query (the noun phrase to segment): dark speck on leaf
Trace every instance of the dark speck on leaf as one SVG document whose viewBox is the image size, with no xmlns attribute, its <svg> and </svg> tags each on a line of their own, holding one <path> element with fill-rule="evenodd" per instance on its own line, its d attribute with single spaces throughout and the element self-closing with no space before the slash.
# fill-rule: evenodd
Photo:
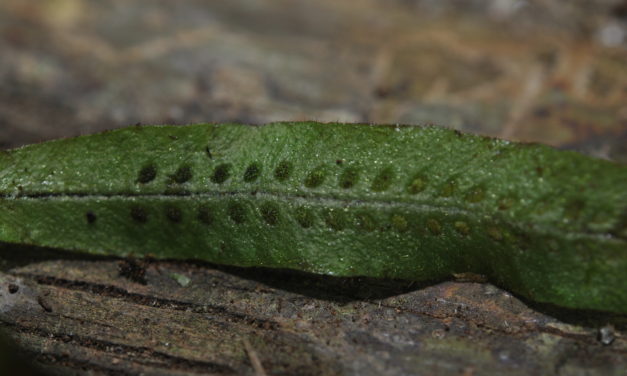
<svg viewBox="0 0 627 376">
<path fill-rule="evenodd" d="M 155 179 L 157 172 L 156 168 L 152 165 L 149 165 L 142 168 L 139 173 L 137 180 L 138 183 L 145 184 Z"/>
<path fill-rule="evenodd" d="M 148 215 L 147 211 L 143 208 L 139 206 L 133 206 L 130 212 L 131 218 L 135 221 L 139 223 L 146 223 L 148 219 Z"/>
<path fill-rule="evenodd" d="M 95 223 L 97 218 L 95 214 L 91 211 L 88 211 L 85 215 L 87 223 L 91 224 Z"/>
<path fill-rule="evenodd" d="M 192 179 L 192 172 L 190 167 L 188 166 L 181 166 L 171 177 L 172 180 L 177 183 L 180 184 L 184 183 Z"/>
<path fill-rule="evenodd" d="M 279 181 L 283 181 L 287 180 L 290 176 L 292 171 L 292 165 L 290 162 L 286 161 L 281 161 L 276 168 L 274 172 L 274 177 Z"/>
<path fill-rule="evenodd" d="M 169 206 L 168 208 L 167 206 L 165 213 L 166 213 L 166 217 L 172 222 L 176 223 L 180 223 L 182 220 L 183 216 L 182 211 L 178 208 L 173 206 Z"/>
<path fill-rule="evenodd" d="M 211 181 L 217 184 L 221 184 L 225 182 L 230 176 L 230 172 L 231 166 L 230 164 L 220 164 L 222 165 L 218 165 L 214 171 L 213 175 L 211 177 Z"/>
</svg>

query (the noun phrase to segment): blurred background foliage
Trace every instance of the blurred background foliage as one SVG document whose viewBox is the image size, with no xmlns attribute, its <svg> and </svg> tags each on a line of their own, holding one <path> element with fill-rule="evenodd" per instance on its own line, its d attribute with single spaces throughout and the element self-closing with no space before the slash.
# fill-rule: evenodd
<svg viewBox="0 0 627 376">
<path fill-rule="evenodd" d="M 572 1 L 542 0 L 359 0 L 343 1 L 233 0 L 226 2 L 151 0 L 124 1 L 60 0 L 2 0 L 0 4 L 0 141 L 4 147 L 135 124 L 217 122 L 262 123 L 283 120 L 306 120 L 421 124 L 429 123 L 516 140 L 545 142 L 557 146 L 577 149 L 601 157 L 625 160 L 627 140 L 627 2 L 623 0 Z"/>
</svg>

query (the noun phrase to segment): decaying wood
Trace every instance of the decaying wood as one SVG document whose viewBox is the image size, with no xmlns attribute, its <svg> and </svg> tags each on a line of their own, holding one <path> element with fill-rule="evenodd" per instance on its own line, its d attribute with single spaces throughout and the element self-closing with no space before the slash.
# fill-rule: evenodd
<svg viewBox="0 0 627 376">
<path fill-rule="evenodd" d="M 94 259 L 4 244 L 3 256 L 19 258 L 0 278 L 0 323 L 19 346 L 49 371 L 62 374 L 78 371 L 94 374 L 132 374 L 161 375 L 232 374 L 255 375 L 249 349 L 260 359 L 262 369 L 270 375 L 395 375 L 576 374 L 621 375 L 627 367 L 627 339 L 624 335 L 625 317 L 572 312 L 537 306 L 532 309 L 515 297 L 489 284 L 452 281 L 414 286 L 406 282 L 331 278 L 281 271 L 218 268 L 207 264 L 145 260 Z M 128 274 L 129 264 L 145 278 L 137 279 Z"/>
</svg>

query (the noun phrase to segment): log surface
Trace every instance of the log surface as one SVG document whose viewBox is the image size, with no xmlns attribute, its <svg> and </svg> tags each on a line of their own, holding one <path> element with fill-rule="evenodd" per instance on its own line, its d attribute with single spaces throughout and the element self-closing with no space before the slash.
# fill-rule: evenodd
<svg viewBox="0 0 627 376">
<path fill-rule="evenodd" d="M 47 250 L 5 245 L 1 253 L 13 263 L 0 277 L 0 323 L 14 340 L 48 372 L 62 374 L 231 375 L 255 375 L 250 357 L 258 357 L 267 375 L 436 375 L 562 374 L 622 375 L 627 367 L 627 339 L 621 332 L 625 326 L 625 317 L 565 311 L 549 307 L 531 307 L 505 291 L 487 283 L 451 281 L 424 285 L 413 285 L 406 282 L 362 279 L 341 279 L 270 270 L 227 268 L 198 263 L 143 260 L 97 259 Z"/>
</svg>

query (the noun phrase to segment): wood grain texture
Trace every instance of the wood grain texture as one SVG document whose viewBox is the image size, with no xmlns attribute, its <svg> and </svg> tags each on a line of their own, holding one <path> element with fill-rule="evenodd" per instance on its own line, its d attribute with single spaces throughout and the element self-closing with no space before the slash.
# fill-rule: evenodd
<svg viewBox="0 0 627 376">
<path fill-rule="evenodd" d="M 533 310 L 516 298 L 488 284 L 449 282 L 426 287 L 371 280 L 338 279 L 280 273 L 267 270 L 214 269 L 210 265 L 159 261 L 130 263 L 122 260 L 83 259 L 39 249 L 18 248 L 23 258 L 15 260 L 14 268 L 0 276 L 0 320 L 4 329 L 49 371 L 64 374 L 73 370 L 95 374 L 236 374 L 253 375 L 253 369 L 242 342 L 247 339 L 258 355 L 266 372 L 271 375 L 366 375 L 437 374 L 441 375 L 478 374 L 566 374 L 583 370 L 591 374 L 620 375 L 626 365 L 627 341 L 619 332 L 625 318 L 576 314 L 536 307 L 573 323 L 569 324 Z M 612 344 L 604 347 L 599 340 L 599 326 L 613 323 Z M 191 279 L 184 288 L 174 279 L 177 274 Z"/>
</svg>

